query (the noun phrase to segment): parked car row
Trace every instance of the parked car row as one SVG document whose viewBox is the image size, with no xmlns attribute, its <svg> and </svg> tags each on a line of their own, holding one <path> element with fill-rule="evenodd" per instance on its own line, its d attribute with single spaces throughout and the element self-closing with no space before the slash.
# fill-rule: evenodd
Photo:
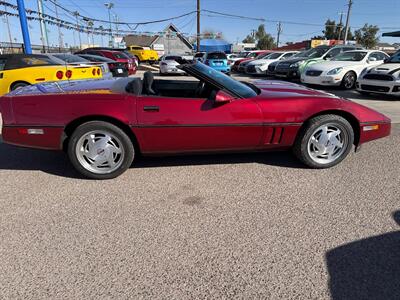
<svg viewBox="0 0 400 300">
<path fill-rule="evenodd" d="M 231 71 L 256 76 L 272 76 L 279 79 L 298 80 L 307 85 L 332 86 L 342 87 L 344 89 L 356 89 L 363 94 L 376 93 L 400 95 L 400 50 L 391 57 L 382 51 L 374 50 L 366 50 L 360 47 L 351 45 L 338 45 L 336 46 L 319 46 L 302 52 L 290 51 L 257 51 L 247 52 L 244 58 L 239 58 L 239 54 L 231 59 L 235 59 Z"/>
<path fill-rule="evenodd" d="M 74 54 L 68 53 L 26 54 L 12 54 L 0 56 L 0 95 L 2 95 L 19 88 L 29 85 L 51 81 L 55 81 L 85 79 L 93 79 L 119 77 L 126 77 L 136 73 L 138 64 L 136 58 L 123 50 L 100 48 L 89 48 L 77 52 Z"/>
</svg>

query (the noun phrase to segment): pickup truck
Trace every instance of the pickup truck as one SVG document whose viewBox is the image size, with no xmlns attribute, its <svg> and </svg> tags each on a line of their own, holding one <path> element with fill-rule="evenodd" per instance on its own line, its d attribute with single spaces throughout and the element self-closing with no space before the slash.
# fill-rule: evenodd
<svg viewBox="0 0 400 300">
<path fill-rule="evenodd" d="M 131 54 L 137 57 L 139 63 L 142 62 L 147 62 L 150 64 L 152 64 L 159 59 L 158 54 L 155 50 L 149 49 L 143 48 L 145 47 L 130 45 L 132 46 L 128 46 L 127 49 Z"/>
</svg>

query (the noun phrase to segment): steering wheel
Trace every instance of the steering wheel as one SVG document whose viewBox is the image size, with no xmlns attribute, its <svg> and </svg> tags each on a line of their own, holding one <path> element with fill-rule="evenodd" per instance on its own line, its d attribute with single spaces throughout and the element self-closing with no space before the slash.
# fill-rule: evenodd
<svg viewBox="0 0 400 300">
<path fill-rule="evenodd" d="M 206 85 L 204 81 L 200 81 L 197 86 L 195 93 L 195 94 L 197 97 L 201 97 L 204 91 Z"/>
</svg>

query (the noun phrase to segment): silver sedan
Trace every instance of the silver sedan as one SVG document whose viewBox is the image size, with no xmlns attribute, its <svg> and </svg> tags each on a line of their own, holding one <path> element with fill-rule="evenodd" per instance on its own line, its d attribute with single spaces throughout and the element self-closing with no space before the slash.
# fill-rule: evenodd
<svg viewBox="0 0 400 300">
<path fill-rule="evenodd" d="M 160 75 L 171 74 L 184 74 L 186 73 L 178 68 L 177 68 L 184 60 L 185 59 L 181 56 L 177 55 L 165 55 L 161 60 L 159 65 L 160 69 Z"/>
</svg>

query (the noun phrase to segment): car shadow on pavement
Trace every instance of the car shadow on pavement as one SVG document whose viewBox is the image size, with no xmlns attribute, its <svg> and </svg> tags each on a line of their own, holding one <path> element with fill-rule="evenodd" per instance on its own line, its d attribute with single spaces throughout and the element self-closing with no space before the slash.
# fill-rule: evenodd
<svg viewBox="0 0 400 300">
<path fill-rule="evenodd" d="M 248 153 L 234 154 L 193 155 L 160 157 L 139 157 L 131 168 L 149 168 L 179 166 L 227 164 L 256 163 L 289 168 L 306 168 L 289 152 L 276 152 Z M 0 138 L 0 170 L 39 170 L 54 175 L 73 178 L 82 178 L 75 170 L 70 163 L 66 154 L 62 152 L 58 151 L 37 150 L 13 146 L 2 143 Z"/>
<path fill-rule="evenodd" d="M 355 299 L 375 299 L 396 300 L 400 299 L 400 231 L 395 231 L 381 235 L 368 238 L 350 243 L 336 248 L 327 252 L 326 257 L 328 270 L 330 278 L 329 283 L 332 300 Z M 394 220 L 400 225 L 400 211 L 396 211 L 393 215 Z"/>
</svg>

